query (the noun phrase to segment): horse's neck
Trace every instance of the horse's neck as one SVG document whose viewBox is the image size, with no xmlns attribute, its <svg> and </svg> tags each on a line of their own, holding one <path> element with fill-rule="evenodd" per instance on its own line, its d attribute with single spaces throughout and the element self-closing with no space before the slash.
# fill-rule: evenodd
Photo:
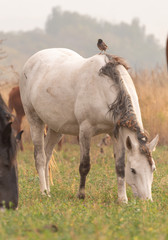
<svg viewBox="0 0 168 240">
<path fill-rule="evenodd" d="M 125 87 L 127 92 L 129 95 L 131 99 L 134 112 L 136 116 L 136 118 L 141 129 L 143 129 L 143 125 L 141 116 L 141 112 L 140 110 L 138 98 L 135 87 L 131 78 L 129 74 L 125 68 L 121 65 L 118 66 L 118 71 L 119 71 Z"/>
</svg>

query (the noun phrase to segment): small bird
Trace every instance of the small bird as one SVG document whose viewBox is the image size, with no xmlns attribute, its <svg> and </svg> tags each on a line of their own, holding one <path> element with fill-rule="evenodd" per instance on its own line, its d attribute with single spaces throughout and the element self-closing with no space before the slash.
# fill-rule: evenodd
<svg viewBox="0 0 168 240">
<path fill-rule="evenodd" d="M 103 41 L 102 39 L 98 39 L 97 46 L 101 51 L 99 54 L 103 53 L 102 52 L 102 51 L 106 51 L 106 50 L 108 47 Z"/>
</svg>

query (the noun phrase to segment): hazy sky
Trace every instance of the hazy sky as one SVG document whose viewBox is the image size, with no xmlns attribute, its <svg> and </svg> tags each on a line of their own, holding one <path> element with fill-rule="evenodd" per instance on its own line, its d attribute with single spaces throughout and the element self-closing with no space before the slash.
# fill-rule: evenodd
<svg viewBox="0 0 168 240">
<path fill-rule="evenodd" d="M 36 27 L 43 28 L 46 21 L 47 17 L 51 12 L 52 7 L 60 6 L 64 10 L 76 11 L 82 14 L 87 14 L 98 19 L 107 20 L 112 23 L 119 23 L 122 21 L 130 23 L 133 18 L 139 18 L 141 25 L 145 25 L 147 33 L 153 33 L 160 42 L 164 47 L 166 37 L 168 33 L 168 0 L 0 0 L 0 31 L 9 31 L 26 30 L 30 30 L 36 28 Z"/>
</svg>

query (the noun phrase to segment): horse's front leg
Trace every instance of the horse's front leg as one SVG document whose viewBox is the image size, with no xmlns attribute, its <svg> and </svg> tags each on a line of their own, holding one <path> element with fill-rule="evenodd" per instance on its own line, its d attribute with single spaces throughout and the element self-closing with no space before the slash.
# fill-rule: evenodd
<svg viewBox="0 0 168 240">
<path fill-rule="evenodd" d="M 79 199 L 84 199 L 85 197 L 85 187 L 86 177 L 89 172 L 91 166 L 90 163 L 90 153 L 89 155 L 90 149 L 90 144 L 92 133 L 92 129 L 89 123 L 87 122 L 83 122 L 80 126 L 79 138 L 80 150 L 80 164 L 79 168 L 80 176 L 80 182 L 79 191 L 78 195 Z"/>
<path fill-rule="evenodd" d="M 128 201 L 126 191 L 125 174 L 125 150 L 123 142 L 114 138 L 113 139 L 114 144 L 113 146 L 114 150 L 114 154 L 116 169 L 117 178 L 118 186 L 118 201 L 120 202 L 127 203 Z"/>
</svg>

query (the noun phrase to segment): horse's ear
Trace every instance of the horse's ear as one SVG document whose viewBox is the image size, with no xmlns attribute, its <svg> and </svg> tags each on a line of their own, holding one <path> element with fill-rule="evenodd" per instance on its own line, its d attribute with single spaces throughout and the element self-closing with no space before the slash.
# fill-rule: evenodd
<svg viewBox="0 0 168 240">
<path fill-rule="evenodd" d="M 147 145 L 152 153 L 152 151 L 155 151 L 156 146 L 158 143 L 159 139 L 159 135 L 155 135 L 157 136 L 149 143 Z"/>
<path fill-rule="evenodd" d="M 132 143 L 130 137 L 128 136 L 126 140 L 126 147 L 129 149 L 127 150 L 132 150 Z"/>
<path fill-rule="evenodd" d="M 11 134 L 12 130 L 11 126 L 12 122 L 9 122 L 5 127 L 2 133 L 2 141 L 5 145 L 10 144 Z"/>
<path fill-rule="evenodd" d="M 17 143 L 20 142 L 22 134 L 24 131 L 23 130 L 19 132 L 16 136 L 16 141 Z"/>
</svg>

